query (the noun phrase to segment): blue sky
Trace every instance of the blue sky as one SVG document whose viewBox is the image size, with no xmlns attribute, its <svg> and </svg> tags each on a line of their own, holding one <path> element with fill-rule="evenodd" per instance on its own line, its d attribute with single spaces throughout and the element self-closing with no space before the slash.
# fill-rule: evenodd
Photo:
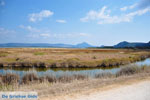
<svg viewBox="0 0 150 100">
<path fill-rule="evenodd" d="M 121 41 L 138 42 L 146 42 L 150 41 L 150 0 L 92 0 L 0 0 L 0 43 L 11 43 L 9 42 L 18 43 L 58 43 L 75 44 L 83 42 L 86 42 L 93 45 L 113 45 Z"/>
</svg>

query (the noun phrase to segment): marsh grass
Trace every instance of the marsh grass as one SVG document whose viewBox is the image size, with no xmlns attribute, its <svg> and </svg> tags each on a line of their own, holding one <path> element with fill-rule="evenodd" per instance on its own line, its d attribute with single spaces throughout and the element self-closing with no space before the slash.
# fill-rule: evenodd
<svg viewBox="0 0 150 100">
<path fill-rule="evenodd" d="M 111 78 L 115 76 L 111 73 L 109 72 L 108 72 L 104 73 L 100 73 L 95 75 L 95 78 Z"/>
<path fill-rule="evenodd" d="M 58 80 L 57 79 L 55 76 L 51 75 L 52 76 L 47 75 L 47 76 L 43 78 L 50 83 L 54 83 Z"/>
<path fill-rule="evenodd" d="M 9 63 L 9 62 L 13 63 L 11 62 L 16 62 L 16 58 L 15 57 L 13 58 L 5 58 L 4 61 Z"/>
<path fill-rule="evenodd" d="M 0 57 L 5 57 L 9 54 L 6 53 L 0 53 Z"/>
<path fill-rule="evenodd" d="M 88 75 L 82 75 L 78 74 L 70 75 L 64 75 L 57 77 L 52 75 L 48 75 L 40 77 L 38 77 L 35 73 L 31 73 L 24 75 L 21 79 L 18 75 L 14 74 L 7 73 L 6 75 L 0 75 L 0 90 L 14 90 L 14 89 L 19 87 L 20 86 L 34 84 L 39 84 L 44 83 L 48 84 L 49 82 L 49 84 L 62 83 L 70 83 L 76 80 L 76 81 L 81 80 L 88 80 L 90 79 Z M 135 74 L 139 75 L 137 74 L 144 73 L 150 73 L 150 66 L 141 66 L 143 67 L 135 66 L 128 66 L 130 67 L 126 67 L 119 69 L 121 70 L 116 73 L 117 74 L 108 73 L 110 72 L 105 73 L 101 73 L 97 74 L 92 78 L 97 79 L 109 79 L 118 78 L 123 76 L 127 77 L 125 76 L 130 76 Z"/>
<path fill-rule="evenodd" d="M 88 75 L 84 75 L 77 74 L 73 75 L 69 76 L 71 75 L 65 75 L 58 77 L 57 82 L 59 82 L 66 83 L 71 82 L 75 80 L 84 80 L 89 78 L 89 76 Z"/>
<path fill-rule="evenodd" d="M 135 67 L 124 67 L 126 68 L 122 68 L 119 72 L 116 73 L 117 78 L 119 76 L 127 75 L 131 75 L 136 73 L 140 73 L 138 72 L 143 71 L 143 68 Z"/>
<path fill-rule="evenodd" d="M 33 54 L 37 56 L 40 55 L 41 56 L 46 54 L 43 52 L 34 52 Z"/>
<path fill-rule="evenodd" d="M 89 79 L 89 76 L 88 75 L 84 75 L 76 74 L 72 76 L 74 79 L 78 80 L 82 80 Z"/>
<path fill-rule="evenodd" d="M 19 82 L 20 78 L 18 75 L 9 73 L 7 74 L 6 74 L 2 76 L 0 77 L 2 77 L 2 81 L 4 84 L 9 85 L 15 84 Z"/>
<path fill-rule="evenodd" d="M 65 68 L 70 67 L 75 68 L 79 68 L 84 67 L 82 68 L 88 67 L 86 68 L 92 67 L 90 68 L 97 67 L 108 67 L 121 65 L 126 64 L 144 59 L 149 55 L 150 57 L 150 53 L 148 51 L 144 50 L 140 50 L 120 49 L 77 49 L 53 48 L 54 49 L 50 48 L 1 48 L 0 53 L 0 61 L 1 65 L 7 67 L 9 66 L 18 67 L 23 65 L 25 67 L 33 67 L 34 65 L 38 65 L 35 67 L 39 67 L 43 68 L 44 67 L 48 67 L 53 68 L 51 67 L 56 67 L 61 68 L 59 67 Z M 38 66 L 39 61 L 40 62 L 44 64 L 42 66 Z"/>
<path fill-rule="evenodd" d="M 28 84 L 32 82 L 38 81 L 38 76 L 37 75 L 33 73 L 29 73 L 29 74 L 24 75 L 22 79 L 22 83 L 24 84 Z"/>
<path fill-rule="evenodd" d="M 60 76 L 57 80 L 57 82 L 67 83 L 72 81 L 73 79 L 74 78 L 67 75 L 62 75 L 64 76 Z"/>
</svg>

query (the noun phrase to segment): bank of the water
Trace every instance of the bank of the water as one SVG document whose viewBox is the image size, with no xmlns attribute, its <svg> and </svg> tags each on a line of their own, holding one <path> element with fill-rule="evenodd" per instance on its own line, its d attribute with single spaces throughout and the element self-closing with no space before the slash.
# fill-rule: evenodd
<svg viewBox="0 0 150 100">
<path fill-rule="evenodd" d="M 137 66 L 141 67 L 145 65 L 148 66 L 150 66 L 150 58 L 148 58 L 142 61 L 137 61 L 137 62 L 125 65 L 119 66 L 108 68 L 12 68 L 14 67 L 10 68 L 6 68 L 6 67 L 0 69 L 0 74 L 4 75 L 8 73 L 11 73 L 19 75 L 21 77 L 22 77 L 27 74 L 32 73 L 37 74 L 39 76 L 54 76 L 58 77 L 61 76 L 66 75 L 70 76 L 75 74 L 79 75 L 83 75 L 93 77 L 97 74 L 104 73 L 109 73 L 116 74 L 121 68 L 129 66 Z"/>
<path fill-rule="evenodd" d="M 108 59 L 101 60 L 89 61 L 78 61 L 77 59 L 73 59 L 61 61 L 57 61 L 52 63 L 40 62 L 24 62 L 20 61 L 16 62 L 16 61 L 10 63 L 6 62 L 0 62 L 0 66 L 1 68 L 5 67 L 22 68 L 110 68 L 115 66 L 115 67 L 117 66 L 129 64 L 137 61 L 141 61 L 145 59 L 150 57 L 150 54 L 148 53 L 145 54 L 133 56 L 130 56 L 126 58 L 114 59 L 116 58 Z"/>
</svg>

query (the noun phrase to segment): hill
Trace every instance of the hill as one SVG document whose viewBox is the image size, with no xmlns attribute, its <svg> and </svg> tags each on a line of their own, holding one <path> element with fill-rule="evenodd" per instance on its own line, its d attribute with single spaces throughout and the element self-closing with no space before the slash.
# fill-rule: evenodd
<svg viewBox="0 0 150 100">
<path fill-rule="evenodd" d="M 116 45 L 114 45 L 114 48 L 133 48 L 146 49 L 150 49 L 150 42 L 146 43 L 136 42 L 130 42 L 125 41 L 121 42 Z"/>
<path fill-rule="evenodd" d="M 82 48 L 95 47 L 85 42 L 75 45 L 67 44 L 58 44 L 60 43 L 56 44 L 42 43 L 6 43 L 0 44 L 1 49 L 2 48 L 6 48 L 4 47 L 8 48 L 12 48 L 12 47 L 16 48 L 19 47 L 17 48 L 22 47 L 44 47 L 59 48 Z"/>
</svg>

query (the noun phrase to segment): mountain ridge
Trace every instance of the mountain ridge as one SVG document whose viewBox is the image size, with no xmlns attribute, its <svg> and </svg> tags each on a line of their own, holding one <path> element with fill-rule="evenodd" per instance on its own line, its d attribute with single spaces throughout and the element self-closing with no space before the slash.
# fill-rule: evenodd
<svg viewBox="0 0 150 100">
<path fill-rule="evenodd" d="M 115 48 L 142 48 L 140 49 L 144 48 L 148 48 L 149 50 L 150 46 L 150 40 L 148 43 L 138 42 L 130 42 L 125 41 L 118 43 L 119 44 L 112 46 Z"/>
<path fill-rule="evenodd" d="M 45 47 L 60 48 L 82 48 L 95 47 L 85 42 L 83 42 L 75 45 L 68 44 L 58 43 L 54 44 L 46 43 L 0 43 L 0 47 Z"/>
</svg>

